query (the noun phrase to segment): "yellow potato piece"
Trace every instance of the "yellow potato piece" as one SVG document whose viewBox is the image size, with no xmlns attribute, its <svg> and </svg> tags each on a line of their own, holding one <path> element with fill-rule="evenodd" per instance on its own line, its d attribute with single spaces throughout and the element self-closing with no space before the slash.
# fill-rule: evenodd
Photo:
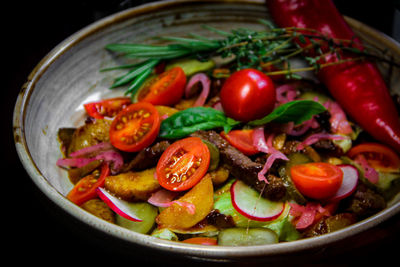
<svg viewBox="0 0 400 267">
<path fill-rule="evenodd" d="M 178 203 L 184 203 L 194 206 L 194 214 L 184 205 L 180 205 L 176 203 L 173 204 L 164 210 L 157 216 L 156 221 L 158 225 L 162 228 L 183 229 L 187 229 L 195 225 L 206 217 L 211 211 L 213 207 L 213 186 L 212 181 L 210 175 L 206 175 L 202 180 L 189 191 L 184 195 L 178 199 Z"/>
<path fill-rule="evenodd" d="M 146 201 L 151 195 L 153 193 L 160 188 L 160 186 L 157 180 L 154 176 L 155 168 L 151 168 L 140 172 L 130 172 L 122 173 L 118 175 L 112 176 L 107 177 L 105 181 L 105 188 L 118 197 L 125 200 L 130 201 Z"/>
</svg>

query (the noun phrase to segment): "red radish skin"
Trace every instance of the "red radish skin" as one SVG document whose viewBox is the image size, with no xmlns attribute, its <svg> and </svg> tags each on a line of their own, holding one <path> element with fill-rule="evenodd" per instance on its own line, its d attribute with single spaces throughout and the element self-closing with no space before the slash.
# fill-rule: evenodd
<svg viewBox="0 0 400 267">
<path fill-rule="evenodd" d="M 343 172 L 343 176 L 342 183 L 340 187 L 336 193 L 330 200 L 331 201 L 338 201 L 343 199 L 349 196 L 355 192 L 358 183 L 359 175 L 358 171 L 355 167 L 351 165 L 344 164 L 342 165 L 338 165 L 338 166 Z"/>
<path fill-rule="evenodd" d="M 104 188 L 100 187 L 99 186 L 96 190 L 97 193 L 100 198 L 101 199 L 115 212 L 119 215 L 129 220 L 136 222 L 141 222 L 142 220 L 136 216 L 133 212 L 129 210 L 128 206 L 126 201 L 119 199 L 107 192 Z"/>
<path fill-rule="evenodd" d="M 231 195 L 232 204 L 235 209 L 242 215 L 252 220 L 257 221 L 271 221 L 278 218 L 283 212 L 285 210 L 286 204 L 285 202 L 272 202 L 268 200 L 261 198 L 256 192 L 256 195 L 250 195 L 248 194 L 244 197 L 240 195 L 241 191 L 248 189 L 248 190 L 252 190 L 246 185 L 241 181 L 237 180 L 232 185 L 230 189 Z M 250 200 L 255 199 L 257 204 L 259 208 L 266 205 L 273 205 L 277 206 L 270 210 L 268 214 L 264 214 L 264 216 L 255 216 L 257 210 L 253 204 L 251 208 L 246 206 L 246 201 Z"/>
</svg>

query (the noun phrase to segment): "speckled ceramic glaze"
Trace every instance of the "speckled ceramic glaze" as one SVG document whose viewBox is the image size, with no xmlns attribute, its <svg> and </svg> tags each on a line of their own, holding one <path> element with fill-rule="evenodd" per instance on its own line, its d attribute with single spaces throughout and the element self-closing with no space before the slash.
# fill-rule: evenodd
<svg viewBox="0 0 400 267">
<path fill-rule="evenodd" d="M 65 172 L 56 166 L 56 160 L 61 157 L 57 135 L 58 127 L 75 127 L 82 123 L 83 114 L 82 103 L 100 98 L 124 94 L 120 89 L 112 91 L 108 89 L 113 80 L 119 73 L 115 72 L 99 72 L 100 68 L 118 65 L 118 59 L 104 49 L 105 44 L 121 42 L 157 42 L 150 37 L 158 35 L 183 36 L 190 31 L 199 34 L 210 34 L 201 27 L 205 24 L 226 30 L 241 27 L 260 29 L 264 28 L 256 20 L 268 17 L 268 12 L 263 1 L 220 1 L 166 1 L 150 4 L 127 10 L 105 18 L 83 29 L 70 37 L 53 49 L 33 70 L 21 91 L 15 107 L 14 120 L 14 133 L 17 151 L 24 166 L 34 182 L 50 199 L 70 215 L 99 230 L 118 239 L 153 250 L 159 250 L 185 256 L 213 260 L 218 260 L 277 257 L 322 248 L 372 228 L 400 211 L 400 202 L 395 202 L 383 211 L 367 219 L 340 231 L 314 238 L 285 243 L 252 247 L 205 247 L 162 240 L 136 233 L 98 219 L 67 200 L 64 196 L 72 187 Z M 388 37 L 350 18 L 346 18 L 355 31 L 366 41 L 378 47 L 388 49 L 388 55 L 395 57 L 399 62 L 400 52 L 399 44 Z M 394 89 L 399 83 L 398 69 L 391 69 L 383 65 L 381 67 L 385 74 L 391 73 L 390 85 Z"/>
</svg>

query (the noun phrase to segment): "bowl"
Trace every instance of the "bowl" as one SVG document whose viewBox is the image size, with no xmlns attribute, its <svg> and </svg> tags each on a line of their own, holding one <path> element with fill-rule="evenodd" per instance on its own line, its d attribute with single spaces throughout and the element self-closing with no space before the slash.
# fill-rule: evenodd
<svg viewBox="0 0 400 267">
<path fill-rule="evenodd" d="M 106 44 L 120 42 L 151 43 L 158 42 L 151 37 L 159 35 L 184 36 L 190 32 L 210 34 L 201 26 L 205 24 L 224 30 L 242 27 L 258 29 L 264 28 L 256 20 L 268 18 L 268 11 L 263 1 L 251 0 L 227 1 L 195 1 L 179 0 L 177 1 L 165 1 L 147 4 L 111 15 L 88 26 L 71 36 L 58 45 L 43 58 L 30 74 L 19 95 L 15 106 L 13 122 L 16 148 L 21 161 L 32 180 L 42 192 L 46 196 L 58 207 L 73 218 L 128 247 L 140 247 L 149 251 L 156 251 L 180 257 L 210 261 L 237 261 L 256 260 L 265 261 L 290 257 L 305 257 L 319 252 L 329 247 L 336 247 L 373 228 L 399 213 L 400 209 L 400 201 L 394 201 L 384 210 L 366 219 L 339 231 L 317 237 L 290 242 L 252 247 L 208 247 L 167 241 L 136 233 L 104 221 L 86 212 L 66 199 L 65 196 L 72 186 L 65 172 L 56 166 L 56 160 L 62 156 L 57 138 L 57 132 L 59 127 L 75 127 L 80 125 L 85 115 L 81 104 L 89 101 L 124 94 L 120 89 L 108 90 L 118 72 L 99 73 L 100 68 L 116 65 L 118 59 L 104 49 Z M 387 50 L 387 56 L 398 60 L 400 56 L 400 45 L 389 37 L 347 16 L 347 21 L 362 40 L 378 48 Z M 400 88 L 399 70 L 380 63 L 379 67 L 392 88 Z"/>
</svg>

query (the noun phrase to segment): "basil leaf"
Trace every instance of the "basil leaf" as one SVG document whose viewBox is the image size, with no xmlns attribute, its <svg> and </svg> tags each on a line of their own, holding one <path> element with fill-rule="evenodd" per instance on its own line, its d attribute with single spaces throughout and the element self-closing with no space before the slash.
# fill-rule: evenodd
<svg viewBox="0 0 400 267">
<path fill-rule="evenodd" d="M 172 139 L 178 138 L 182 138 L 196 131 L 201 130 L 208 130 L 218 128 L 223 128 L 228 132 L 236 125 L 241 123 L 225 116 L 223 112 L 216 110 L 212 108 L 200 107 L 195 107 L 193 108 L 189 108 L 176 113 L 170 117 L 162 121 L 160 128 L 159 136 L 162 137 Z"/>
<path fill-rule="evenodd" d="M 257 126 L 261 125 L 266 124 L 273 121 L 280 123 L 294 122 L 295 125 L 297 125 L 312 118 L 312 116 L 320 113 L 326 110 L 326 108 L 318 102 L 310 100 L 296 100 L 294 101 L 288 102 L 280 106 L 275 109 L 269 114 L 263 118 L 258 120 L 250 121 L 248 124 L 252 126 Z"/>
</svg>

